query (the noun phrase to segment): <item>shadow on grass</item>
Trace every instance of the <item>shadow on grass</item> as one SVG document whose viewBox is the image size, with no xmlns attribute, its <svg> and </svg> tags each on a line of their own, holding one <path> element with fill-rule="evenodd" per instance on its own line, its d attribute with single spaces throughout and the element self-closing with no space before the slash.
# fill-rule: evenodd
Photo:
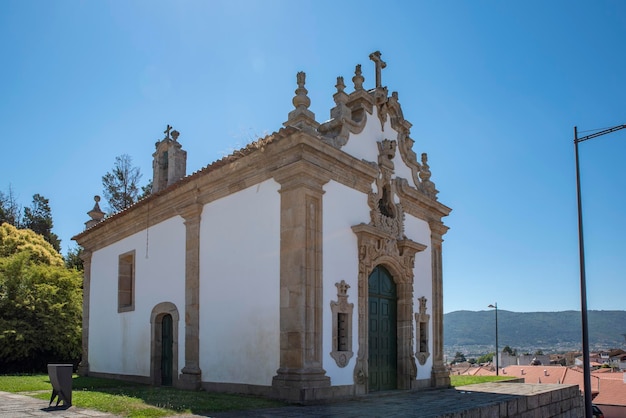
<svg viewBox="0 0 626 418">
<path fill-rule="evenodd" d="M 171 387 L 158 387 L 102 378 L 74 376 L 72 382 L 72 404 L 77 407 L 96 410 L 125 417 L 162 417 L 187 413 L 199 415 L 206 415 L 217 412 L 268 408 L 286 406 L 282 402 L 251 396 L 179 390 Z M 0 391 L 23 394 L 49 401 L 53 389 L 48 376 L 44 374 L 36 375 L 0 375 Z"/>
<path fill-rule="evenodd" d="M 119 403 L 125 401 L 132 403 L 133 398 L 146 405 L 176 413 L 190 413 L 199 415 L 217 412 L 278 407 L 287 405 L 281 402 L 258 397 L 239 395 L 182 390 L 171 387 L 157 387 L 106 379 L 86 377 L 74 377 L 73 382 L 74 398 L 82 404 L 91 404 L 83 407 L 102 410 L 107 408 L 100 403 L 112 402 Z M 108 410 L 109 412 L 120 413 L 121 411 Z M 160 416 L 153 410 L 154 416 Z"/>
</svg>

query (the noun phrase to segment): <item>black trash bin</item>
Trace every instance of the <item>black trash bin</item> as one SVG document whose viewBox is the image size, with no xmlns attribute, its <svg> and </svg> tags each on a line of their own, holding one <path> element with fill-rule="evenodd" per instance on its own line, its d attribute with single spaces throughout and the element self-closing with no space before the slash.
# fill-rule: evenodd
<svg viewBox="0 0 626 418">
<path fill-rule="evenodd" d="M 62 400 L 64 408 L 72 405 L 72 380 L 73 364 L 48 364 L 48 375 L 53 388 L 52 394 L 49 405 L 51 405 L 55 397 L 58 397 L 56 405 L 57 407 Z"/>
</svg>

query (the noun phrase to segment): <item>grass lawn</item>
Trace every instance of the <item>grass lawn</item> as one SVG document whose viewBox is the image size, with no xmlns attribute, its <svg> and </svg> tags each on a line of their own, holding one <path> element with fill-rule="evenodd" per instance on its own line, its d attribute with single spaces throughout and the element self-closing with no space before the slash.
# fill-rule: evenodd
<svg viewBox="0 0 626 418">
<path fill-rule="evenodd" d="M 155 387 L 106 379 L 74 376 L 73 383 L 72 404 L 77 407 L 93 409 L 125 417 L 161 417 L 179 414 L 204 414 L 214 412 L 284 406 L 284 403 L 250 396 L 209 393 L 201 391 L 185 391 L 167 387 Z M 13 376 L 0 376 L 0 391 L 24 394 L 46 400 L 50 399 L 52 388 L 47 375 L 17 375 Z"/>
<path fill-rule="evenodd" d="M 450 375 L 451 383 L 452 387 L 462 386 L 481 383 L 498 381 L 509 380 L 511 379 L 511 377 L 501 376 L 479 376 L 457 375 Z"/>
</svg>

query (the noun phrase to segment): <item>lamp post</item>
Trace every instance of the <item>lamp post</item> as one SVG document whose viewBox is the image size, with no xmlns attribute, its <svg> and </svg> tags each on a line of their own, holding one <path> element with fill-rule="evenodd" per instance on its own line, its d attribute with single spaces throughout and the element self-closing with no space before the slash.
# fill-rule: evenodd
<svg viewBox="0 0 626 418">
<path fill-rule="evenodd" d="M 584 141 L 610 133 L 626 128 L 626 125 L 619 125 L 582 137 L 578 137 L 577 127 L 574 127 L 574 137 L 577 193 L 579 245 L 580 276 L 581 298 L 582 334 L 582 340 L 584 383 L 585 416 L 589 418 L 593 417 L 591 383 L 589 348 L 586 284 L 583 231 L 582 202 L 580 180 L 580 174 L 578 144 Z"/>
<path fill-rule="evenodd" d="M 499 376 L 498 345 L 498 310 L 497 303 L 488 305 L 488 308 L 495 308 L 495 357 L 496 371 L 496 375 Z"/>
</svg>

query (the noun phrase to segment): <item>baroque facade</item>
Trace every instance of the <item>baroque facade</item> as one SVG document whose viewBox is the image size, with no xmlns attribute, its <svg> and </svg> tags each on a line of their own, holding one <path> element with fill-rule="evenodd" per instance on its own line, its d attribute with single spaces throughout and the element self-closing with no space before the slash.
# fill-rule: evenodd
<svg viewBox="0 0 626 418">
<path fill-rule="evenodd" d="M 299 402 L 364 394 L 384 390 L 405 390 L 449 386 L 449 377 L 443 363 L 442 241 L 447 229 L 442 220 L 451 210 L 439 202 L 425 152 L 418 159 L 396 91 L 390 95 L 380 79 L 386 65 L 377 51 L 369 56 L 375 66 L 375 87 L 366 91 L 360 64 L 352 78 L 354 90 L 347 94 L 343 78 L 338 76 L 330 120 L 320 124 L 311 111 L 304 72 L 298 73 L 293 108 L 281 129 L 190 175 L 185 174 L 186 153 L 178 140 L 180 134 L 168 126 L 153 155 L 153 194 L 125 210 L 105 219 L 96 201 L 85 230 L 73 238 L 84 248 L 84 313 L 82 373 L 192 389 L 221 390 L 264 395 Z"/>
</svg>

